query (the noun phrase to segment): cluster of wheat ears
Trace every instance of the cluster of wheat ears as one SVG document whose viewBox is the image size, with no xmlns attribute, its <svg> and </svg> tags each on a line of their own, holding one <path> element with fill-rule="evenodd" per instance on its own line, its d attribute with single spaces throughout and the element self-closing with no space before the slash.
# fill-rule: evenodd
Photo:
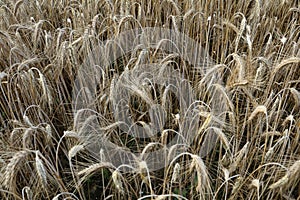
<svg viewBox="0 0 300 200">
<path fill-rule="evenodd" d="M 212 0 L 22 0 L 0 0 L 0 182 L 0 199 L 184 199 L 300 199 L 300 38 L 300 3 L 295 0 L 278 0 L 268 1 L 254 0 L 228 1 Z M 146 27 L 164 27 L 187 36 L 200 44 L 211 60 L 205 71 L 189 64 L 179 54 L 161 51 L 158 46 L 147 50 L 148 62 L 171 68 L 181 74 L 189 85 L 194 96 L 195 128 L 187 131 L 196 135 L 177 156 L 171 158 L 171 154 L 177 151 L 176 144 L 165 150 L 168 163 L 160 169 L 150 170 L 149 163 L 139 159 L 117 167 L 109 157 L 110 153 L 101 148 L 95 153 L 88 148 L 92 140 L 100 140 L 104 137 L 119 147 L 114 151 L 125 150 L 141 154 L 161 148 L 183 132 L 184 106 L 169 86 L 156 84 L 148 80 L 148 84 L 141 84 L 132 77 L 121 86 L 133 92 L 129 99 L 124 99 L 130 111 L 130 119 L 146 130 L 151 129 L 150 122 L 153 116 L 164 114 L 165 120 L 155 136 L 144 139 L 132 137 L 120 127 L 121 122 L 114 116 L 113 101 L 118 95 L 117 81 L 125 70 L 133 70 L 146 51 L 137 46 L 134 50 L 111 63 L 99 67 L 102 71 L 91 108 L 84 108 L 74 114 L 73 94 L 77 73 L 92 51 L 104 41 L 113 39 L 126 30 Z M 208 133 L 216 135 L 214 147 L 204 155 L 200 155 L 201 147 L 206 145 Z M 90 118 L 84 116 L 87 111 L 92 113 L 102 131 L 97 133 L 88 125 Z M 214 112 L 211 104 L 223 104 L 223 112 Z M 162 105 L 159 109 L 149 112 L 150 102 Z M 218 82 L 210 82 L 212 74 L 217 74 Z M 164 73 L 158 73 L 155 80 L 164 79 Z"/>
</svg>

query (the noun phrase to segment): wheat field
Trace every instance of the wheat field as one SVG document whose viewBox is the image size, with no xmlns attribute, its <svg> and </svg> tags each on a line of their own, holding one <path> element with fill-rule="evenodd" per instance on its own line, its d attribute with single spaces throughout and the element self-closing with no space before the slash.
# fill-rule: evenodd
<svg viewBox="0 0 300 200">
<path fill-rule="evenodd" d="M 300 200 L 300 3 L 296 0 L 275 0 L 271 1 L 255 0 L 227 1 L 211 0 L 15 0 L 0 0 L 0 187 L 0 199 L 38 200 L 43 199 L 141 199 L 229 199 L 273 199 Z M 134 38 L 125 44 L 120 38 L 124 32 L 136 29 L 145 32 L 154 28 L 180 36 L 175 40 L 162 38 L 149 48 L 141 45 Z M 125 47 L 98 50 L 112 41 L 118 44 L 131 45 L 132 50 L 122 53 Z M 180 45 L 187 37 L 201 48 L 201 54 L 186 44 Z M 92 66 L 99 70 L 86 73 L 82 82 L 78 82 L 79 74 Z M 173 44 L 172 50 L 177 49 L 182 53 L 163 51 L 164 43 Z M 182 52 L 201 62 L 199 66 L 188 61 Z M 94 93 L 82 92 L 81 84 L 91 86 Z M 151 152 L 159 152 L 162 157 L 154 156 L 156 160 L 147 160 Z M 89 103 L 77 105 L 79 101 Z M 151 32 L 146 40 L 152 37 Z"/>
</svg>

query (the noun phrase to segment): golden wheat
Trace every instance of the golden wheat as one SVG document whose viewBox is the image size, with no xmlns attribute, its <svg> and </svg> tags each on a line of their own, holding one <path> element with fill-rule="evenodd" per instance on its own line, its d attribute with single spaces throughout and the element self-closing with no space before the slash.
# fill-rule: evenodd
<svg viewBox="0 0 300 200">
<path fill-rule="evenodd" d="M 228 1 L 178 0 L 107 0 L 103 1 L 1 0 L 0 5 L 0 172 L 0 199 L 127 199 L 299 199 L 299 177 L 300 99 L 299 2 L 290 0 L 261 1 L 257 0 Z M 165 158 L 154 162 L 150 155 L 159 149 Z M 137 30 L 135 38 L 118 38 L 131 29 Z M 149 38 L 145 38 L 143 32 L 150 27 L 162 30 L 148 33 Z M 135 130 L 139 131 L 147 138 L 136 138 Z M 160 170 L 152 170 L 152 166 L 161 166 Z M 89 66 L 98 69 L 89 71 Z"/>
</svg>

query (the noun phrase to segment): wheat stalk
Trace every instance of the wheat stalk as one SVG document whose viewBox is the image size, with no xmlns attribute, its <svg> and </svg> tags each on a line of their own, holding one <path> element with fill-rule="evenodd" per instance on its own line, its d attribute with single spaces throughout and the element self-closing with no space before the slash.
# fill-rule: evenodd
<svg viewBox="0 0 300 200">
<path fill-rule="evenodd" d="M 300 159 L 293 164 L 293 165 L 289 167 L 287 172 L 286 175 L 281 178 L 276 182 L 269 186 L 270 189 L 275 189 L 279 187 L 282 187 L 286 185 L 299 177 L 300 167 Z"/>
<path fill-rule="evenodd" d="M 109 199 L 297 199 L 299 180 L 299 132 L 300 128 L 299 55 L 299 1 L 285 0 L 265 1 L 257 0 L 227 1 L 133 0 L 60 1 L 46 0 L 1 0 L 0 5 L 0 166 L 1 199 L 88 199 L 92 198 Z M 204 157 L 200 157 L 205 136 L 214 133 L 220 142 L 213 144 L 210 152 Z M 130 41 L 117 39 L 131 29 L 137 29 L 142 33 Z M 159 163 L 150 163 L 148 155 L 157 150 L 167 158 Z M 129 132 L 139 126 L 152 138 L 137 138 Z M 117 119 L 117 111 L 128 114 L 128 120 L 135 125 L 126 129 L 127 125 Z M 196 99 L 189 108 L 182 100 L 188 99 L 191 93 Z M 143 33 L 146 26 L 158 29 L 145 37 Z M 134 157 L 119 157 L 114 161 L 115 152 L 119 156 L 126 152 Z M 123 100 L 126 105 L 125 110 L 115 110 Z M 87 100 L 87 107 L 76 107 L 81 100 Z M 191 90 L 185 91 L 177 85 L 191 85 Z M 161 169 L 152 172 L 152 165 L 161 164 Z M 195 113 L 190 125 L 187 120 L 190 112 Z M 82 73 L 89 67 L 96 68 L 87 74 Z M 125 167 L 131 169 L 124 173 L 119 170 Z M 86 80 L 75 82 L 86 74 Z M 107 143 L 99 143 L 104 136 Z M 169 80 L 169 75 L 179 79 Z M 113 49 L 119 45 L 127 47 Z M 283 174 L 279 166 L 286 170 Z M 191 52 L 196 46 L 198 51 Z M 80 86 L 94 87 L 85 89 Z"/>
<path fill-rule="evenodd" d="M 75 157 L 77 153 L 83 150 L 84 150 L 84 145 L 76 145 L 74 146 L 69 150 L 68 155 L 69 160 L 70 160 L 74 157 Z"/>
<path fill-rule="evenodd" d="M 125 192 L 123 186 L 121 179 L 122 176 L 119 171 L 115 170 L 112 174 L 112 176 L 113 182 L 115 186 L 120 193 L 124 193 Z"/>
<path fill-rule="evenodd" d="M 257 199 L 259 200 L 260 198 L 260 189 L 259 191 L 260 187 L 260 183 L 259 179 L 254 179 L 251 181 L 251 185 L 255 187 L 257 190 Z"/>
<path fill-rule="evenodd" d="M 211 190 L 211 186 L 210 179 L 208 175 L 208 172 L 205 165 L 203 161 L 199 156 L 193 155 L 192 156 L 192 162 L 190 167 L 190 171 L 191 171 L 195 168 L 197 173 L 198 181 L 196 189 L 197 192 L 202 195 Z"/>
<path fill-rule="evenodd" d="M 260 106 L 257 106 L 253 112 L 251 114 L 248 120 L 251 121 L 260 113 L 264 113 L 267 117 L 267 110 L 266 106 L 262 105 L 258 105 Z"/>
<path fill-rule="evenodd" d="M 4 175 L 4 179 L 3 186 L 10 190 L 12 190 L 14 187 L 16 183 L 16 175 L 19 170 L 21 170 L 22 165 L 26 162 L 26 158 L 30 155 L 30 152 L 26 150 L 22 151 L 20 151 L 16 152 L 9 162 L 5 169 Z"/>
<path fill-rule="evenodd" d="M 35 163 L 38 176 L 39 177 L 43 187 L 46 188 L 47 184 L 47 175 L 45 167 L 42 161 L 39 157 L 40 152 L 38 151 L 36 152 Z"/>
<path fill-rule="evenodd" d="M 300 92 L 294 88 L 289 88 L 290 92 L 291 92 L 296 103 L 295 102 L 295 107 L 298 108 L 300 107 Z"/>
<path fill-rule="evenodd" d="M 176 182 L 179 178 L 180 174 L 180 170 L 181 168 L 179 163 L 176 163 L 174 167 L 173 174 L 172 175 L 171 182 Z"/>
<path fill-rule="evenodd" d="M 242 20 L 240 25 L 240 29 L 238 30 L 237 37 L 235 41 L 235 53 L 237 53 L 239 43 L 241 38 L 246 26 L 247 21 L 246 20 L 246 16 L 245 18 L 244 14 L 239 12 L 240 13 L 236 13 L 235 16 L 237 17 L 238 15 L 242 16 Z"/>
<path fill-rule="evenodd" d="M 86 177 L 90 175 L 98 170 L 102 168 L 109 168 L 113 169 L 114 168 L 112 164 L 107 162 L 100 162 L 102 163 L 97 163 L 93 164 L 86 168 L 78 172 L 77 174 L 80 176 L 84 175 Z"/>
</svg>

